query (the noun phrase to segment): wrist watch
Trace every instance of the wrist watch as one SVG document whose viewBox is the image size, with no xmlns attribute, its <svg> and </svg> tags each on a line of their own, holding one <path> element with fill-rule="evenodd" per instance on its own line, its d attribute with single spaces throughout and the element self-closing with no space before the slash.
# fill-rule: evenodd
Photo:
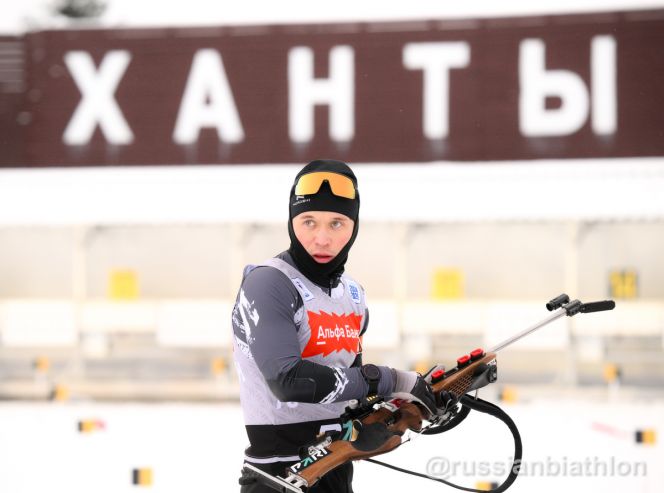
<svg viewBox="0 0 664 493">
<path fill-rule="evenodd" d="M 365 380 L 369 386 L 369 391 L 367 395 L 368 397 L 377 395 L 378 385 L 380 380 L 381 374 L 380 369 L 376 365 L 372 364 L 366 364 L 361 367 L 361 372 Z"/>
</svg>

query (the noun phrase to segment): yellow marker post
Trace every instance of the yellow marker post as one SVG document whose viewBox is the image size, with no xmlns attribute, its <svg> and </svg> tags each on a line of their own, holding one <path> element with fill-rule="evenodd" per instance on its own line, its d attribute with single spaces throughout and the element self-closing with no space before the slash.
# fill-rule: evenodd
<svg viewBox="0 0 664 493">
<path fill-rule="evenodd" d="M 646 429 L 642 430 L 637 430 L 635 434 L 635 442 L 649 445 L 653 445 L 656 443 L 657 435 L 655 429 Z"/>
<path fill-rule="evenodd" d="M 223 374 L 226 369 L 226 363 L 224 358 L 220 357 L 215 357 L 211 362 L 210 368 L 212 375 L 217 376 Z"/>
<path fill-rule="evenodd" d="M 70 392 L 68 387 L 62 384 L 56 384 L 53 389 L 51 395 L 51 399 L 55 401 L 62 402 L 68 400 L 70 396 Z"/>
<path fill-rule="evenodd" d="M 111 271 L 109 278 L 109 297 L 114 300 L 122 301 L 127 300 L 136 300 L 139 296 L 139 285 L 138 276 L 135 271 L 128 269 L 119 269 Z"/>
<path fill-rule="evenodd" d="M 132 470 L 132 484 L 138 486 L 151 486 L 153 483 L 153 472 L 151 468 L 140 468 Z"/>
<path fill-rule="evenodd" d="M 425 375 L 434 365 L 429 362 L 429 361 L 422 360 L 417 362 L 416 362 L 414 366 L 414 371 L 422 375 Z"/>
<path fill-rule="evenodd" d="M 37 373 L 39 373 L 43 374 L 48 372 L 50 368 L 50 361 L 47 357 L 41 356 L 36 358 L 33 364 L 34 368 Z"/>
<path fill-rule="evenodd" d="M 89 433 L 95 430 L 94 423 L 91 421 L 80 421 L 78 424 L 78 428 L 81 433 Z"/>
<path fill-rule="evenodd" d="M 85 434 L 94 432 L 100 430 L 105 430 L 105 423 L 102 421 L 97 419 L 89 420 L 83 420 L 78 422 L 78 431 Z"/>
<path fill-rule="evenodd" d="M 518 393 L 516 388 L 512 386 L 506 386 L 501 389 L 499 396 L 499 399 L 503 402 L 511 404 L 518 402 Z"/>
<path fill-rule="evenodd" d="M 609 290 L 612 298 L 629 299 L 635 299 L 638 293 L 637 289 L 638 283 L 637 284 L 638 278 L 636 271 L 628 269 L 623 270 L 615 270 L 610 272 L 609 277 Z"/>
<path fill-rule="evenodd" d="M 604 365 L 603 372 L 603 377 L 606 383 L 610 384 L 619 381 L 621 375 L 621 371 L 619 366 L 613 363 L 608 363 Z"/>
<path fill-rule="evenodd" d="M 431 295 L 433 299 L 442 300 L 459 299 L 464 297 L 464 278 L 463 273 L 460 269 L 439 267 L 434 270 L 433 274 Z"/>
</svg>

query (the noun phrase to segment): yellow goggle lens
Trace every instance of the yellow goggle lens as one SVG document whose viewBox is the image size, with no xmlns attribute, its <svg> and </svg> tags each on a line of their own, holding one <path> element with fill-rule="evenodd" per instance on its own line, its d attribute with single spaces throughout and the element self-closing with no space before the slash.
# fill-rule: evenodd
<svg viewBox="0 0 664 493">
<path fill-rule="evenodd" d="M 300 176 L 295 188 L 295 195 L 309 195 L 316 194 L 324 181 L 328 182 L 334 195 L 350 199 L 355 199 L 356 191 L 352 181 L 349 177 L 339 174 L 331 172 L 314 172 Z"/>
</svg>

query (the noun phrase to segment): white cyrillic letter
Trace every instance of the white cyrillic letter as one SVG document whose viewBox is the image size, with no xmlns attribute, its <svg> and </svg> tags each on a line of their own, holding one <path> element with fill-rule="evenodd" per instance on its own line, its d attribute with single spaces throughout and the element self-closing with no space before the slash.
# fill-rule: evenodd
<svg viewBox="0 0 664 493">
<path fill-rule="evenodd" d="M 91 139 L 95 129 L 98 124 L 107 141 L 112 144 L 118 145 L 132 143 L 133 135 L 114 97 L 115 91 L 130 61 L 131 57 L 128 51 L 116 50 L 106 54 L 97 71 L 90 53 L 83 51 L 72 51 L 65 54 L 64 61 L 81 94 L 81 100 L 73 114 L 63 134 L 63 141 L 69 145 L 86 145 Z"/>
<path fill-rule="evenodd" d="M 602 36 L 596 36 L 592 39 L 591 48 L 592 124 L 593 131 L 599 135 L 606 135 L 615 133 L 617 129 L 617 93 L 616 88 L 617 84 L 616 65 L 616 42 L 613 36 L 606 35 Z"/>
<path fill-rule="evenodd" d="M 176 143 L 181 145 L 192 144 L 197 140 L 201 128 L 208 127 L 217 128 L 218 139 L 231 143 L 241 142 L 244 138 L 244 132 L 226 75 L 221 56 L 215 49 L 201 49 L 195 54 L 192 64 L 176 121 L 173 138 Z"/>
<path fill-rule="evenodd" d="M 350 46 L 336 46 L 330 50 L 329 61 L 329 79 L 314 79 L 313 49 L 306 47 L 295 47 L 290 50 L 288 70 L 289 84 L 289 134 L 292 141 L 302 143 L 312 140 L 314 133 L 314 105 L 319 104 L 329 105 L 329 130 L 330 138 L 335 141 L 350 141 L 354 135 L 354 52 Z"/>
<path fill-rule="evenodd" d="M 449 130 L 449 71 L 454 68 L 464 68 L 470 63 L 470 48 L 467 42 L 428 42 L 426 43 L 410 43 L 405 45 L 403 51 L 403 63 L 406 68 L 413 70 L 423 70 L 423 127 L 424 135 L 430 139 L 439 139 L 447 137 Z"/>
<path fill-rule="evenodd" d="M 526 39 L 520 43 L 519 66 L 519 81 L 520 85 L 519 108 L 519 121 L 521 133 L 527 137 L 558 136 L 568 135 L 577 131 L 586 121 L 588 113 L 588 92 L 585 85 L 580 76 L 572 72 L 563 70 L 545 70 L 545 43 L 539 39 Z M 546 96 L 560 98 L 561 106 L 554 109 L 546 109 Z"/>
</svg>

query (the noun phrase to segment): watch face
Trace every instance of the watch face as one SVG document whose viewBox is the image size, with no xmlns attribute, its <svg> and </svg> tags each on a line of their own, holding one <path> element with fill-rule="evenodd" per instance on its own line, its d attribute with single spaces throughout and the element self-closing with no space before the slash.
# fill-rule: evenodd
<svg viewBox="0 0 664 493">
<path fill-rule="evenodd" d="M 365 365 L 362 370 L 366 378 L 372 380 L 380 379 L 380 371 L 377 366 L 373 365 Z"/>
</svg>

